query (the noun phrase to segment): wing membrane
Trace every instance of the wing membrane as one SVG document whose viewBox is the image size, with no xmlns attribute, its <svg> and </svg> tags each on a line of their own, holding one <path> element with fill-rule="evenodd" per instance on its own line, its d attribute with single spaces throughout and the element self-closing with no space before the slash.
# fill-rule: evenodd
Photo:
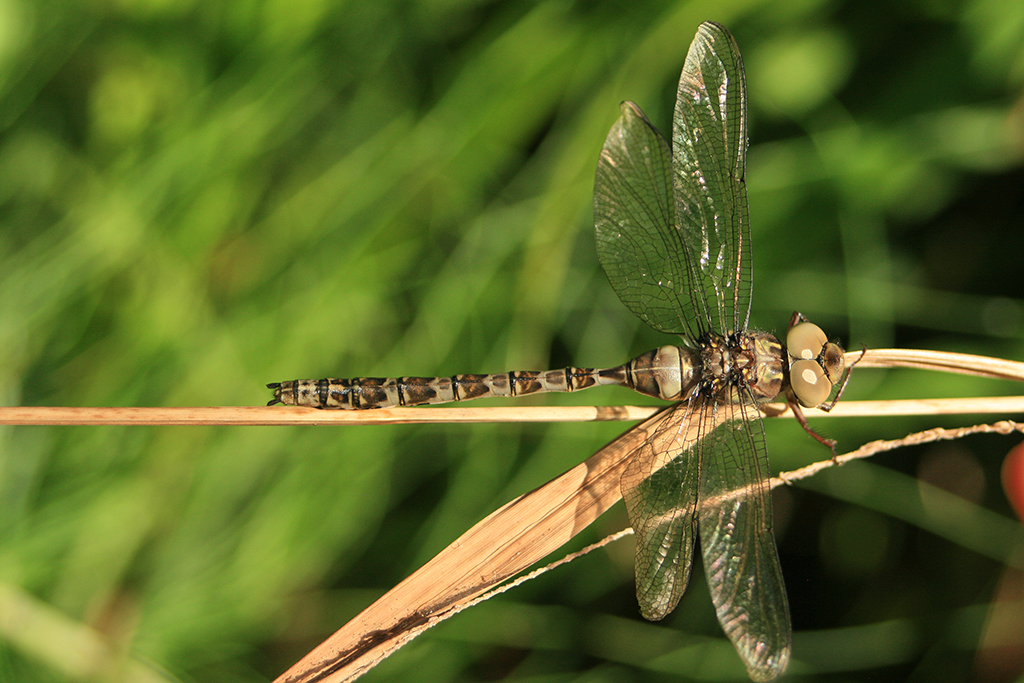
<svg viewBox="0 0 1024 683">
<path fill-rule="evenodd" d="M 672 150 L 635 104 L 623 102 L 622 115 L 609 132 L 600 158 L 595 179 L 595 226 L 599 258 L 615 291 L 628 308 L 658 331 L 686 334 L 694 339 L 708 329 L 726 333 L 746 328 L 750 296 L 748 209 L 744 178 L 747 141 L 745 80 L 739 51 L 730 34 L 718 24 L 702 23 L 689 51 L 677 91 Z"/>
<path fill-rule="evenodd" d="M 707 22 L 701 25 L 689 51 L 678 88 L 671 149 L 635 104 L 626 102 L 604 145 L 595 180 L 595 221 L 599 258 L 614 289 L 626 306 L 655 329 L 696 338 L 710 330 L 726 336 L 747 328 L 751 293 L 750 244 L 745 174 L 747 139 L 746 91 L 742 62 L 735 42 L 723 26 Z M 676 606 L 690 579 L 695 531 L 699 531 L 709 588 L 720 623 L 756 681 L 768 681 L 782 674 L 790 657 L 791 631 L 786 595 L 772 533 L 767 457 L 759 411 L 748 388 L 737 381 L 720 392 L 709 376 L 684 402 L 666 410 L 625 470 L 620 486 L 636 536 L 637 600 L 646 619 L 661 619 Z"/>
<path fill-rule="evenodd" d="M 599 259 L 615 292 L 632 312 L 659 331 L 677 334 L 690 331 L 688 318 L 692 318 L 690 297 L 686 292 L 686 278 L 684 246 L 675 227 L 675 201 L 673 197 L 671 173 L 672 163 L 668 144 L 635 104 L 625 101 L 621 106 L 622 115 L 609 132 L 600 157 L 595 178 L 594 208 L 596 240 Z"/>
<path fill-rule="evenodd" d="M 650 436 L 638 449 L 623 474 L 620 485 L 630 521 L 636 536 L 636 592 L 642 615 L 649 620 L 660 620 L 673 610 L 686 589 L 692 566 L 696 519 L 695 515 L 699 477 L 699 460 L 690 456 L 689 449 L 694 444 L 687 436 L 692 412 L 684 402 L 666 410 Z"/>
<path fill-rule="evenodd" d="M 687 587 L 692 565 L 695 531 L 699 530 L 704 563 L 711 596 L 722 627 L 744 661 L 750 675 L 755 681 L 768 681 L 780 675 L 788 663 L 791 646 L 791 630 L 787 599 L 771 528 L 771 505 L 766 452 L 759 414 L 749 397 L 747 403 L 720 403 L 697 397 L 667 409 L 647 440 L 637 449 L 621 480 L 622 493 L 636 537 L 637 598 L 644 618 L 660 620 L 673 610 Z"/>
<path fill-rule="evenodd" d="M 715 405 L 720 426 L 707 432 L 697 446 L 702 462 L 699 489 L 698 523 L 703 557 L 710 593 L 723 629 L 745 662 L 751 678 L 757 681 L 771 680 L 781 674 L 788 662 L 791 645 L 791 630 L 787 599 L 771 527 L 771 506 L 767 457 L 761 420 L 752 399 L 745 403 Z"/>
<path fill-rule="evenodd" d="M 688 292 L 694 310 L 699 312 L 698 321 L 726 334 L 747 328 L 751 287 L 748 206 L 745 179 L 747 140 L 747 108 L 745 78 L 741 57 L 735 41 L 724 27 L 710 22 L 702 23 L 689 51 L 679 83 L 673 130 L 673 178 L 678 226 L 685 246 Z"/>
</svg>

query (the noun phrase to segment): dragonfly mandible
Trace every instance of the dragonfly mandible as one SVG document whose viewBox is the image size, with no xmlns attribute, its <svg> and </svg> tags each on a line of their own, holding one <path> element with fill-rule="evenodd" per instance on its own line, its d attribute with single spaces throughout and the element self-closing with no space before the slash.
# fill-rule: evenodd
<svg viewBox="0 0 1024 683">
<path fill-rule="evenodd" d="M 626 386 L 644 394 L 677 403 L 663 410 L 649 438 L 631 454 L 619 485 L 636 535 L 637 598 L 644 617 L 657 621 L 672 611 L 686 589 L 693 561 L 695 534 L 699 534 L 709 589 L 720 623 L 755 681 L 768 681 L 783 673 L 790 655 L 791 630 L 787 599 L 773 536 L 767 455 L 759 405 L 782 396 L 799 415 L 800 407 L 824 407 L 844 373 L 843 351 L 816 326 L 794 313 L 784 345 L 770 333 L 748 330 L 752 274 L 746 186 L 747 112 L 745 76 L 737 44 L 723 25 L 702 23 L 687 55 L 678 88 L 671 147 L 635 104 L 625 101 L 600 154 L 595 180 L 594 205 L 597 253 L 614 291 L 629 309 L 656 330 L 681 336 L 682 344 L 659 347 L 616 368 L 601 369 L 569 367 L 552 371 L 421 377 L 297 380 L 271 384 L 275 403 L 339 409 L 362 409 L 429 404 L 477 398 L 575 390 L 610 384 Z"/>
</svg>

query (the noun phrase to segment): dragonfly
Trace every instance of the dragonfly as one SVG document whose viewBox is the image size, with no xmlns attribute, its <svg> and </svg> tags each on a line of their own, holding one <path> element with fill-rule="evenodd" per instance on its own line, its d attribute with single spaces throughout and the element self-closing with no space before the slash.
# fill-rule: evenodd
<svg viewBox="0 0 1024 683">
<path fill-rule="evenodd" d="M 441 403 L 478 398 L 575 391 L 599 385 L 624 385 L 642 394 L 674 402 L 660 414 L 649 436 L 630 455 L 619 484 L 636 537 L 636 591 L 641 612 L 648 620 L 661 620 L 674 609 L 688 585 L 698 534 L 710 593 L 721 625 L 755 681 L 770 681 L 785 671 L 792 647 L 788 604 L 773 534 L 767 453 L 760 406 L 781 396 L 809 429 L 800 407 L 831 409 L 845 385 L 843 349 L 797 312 L 790 321 L 784 345 L 769 332 L 749 330 L 752 271 L 745 170 L 748 141 L 746 79 L 737 43 L 724 26 L 705 21 L 690 46 L 678 87 L 671 144 L 659 133 L 636 104 L 626 101 L 604 144 L 595 175 L 594 208 L 597 254 L 611 285 L 625 306 L 656 330 L 681 337 L 681 344 L 661 346 L 612 369 L 583 368 L 427 377 L 296 380 L 270 384 L 276 404 L 355 410 Z"/>
</svg>

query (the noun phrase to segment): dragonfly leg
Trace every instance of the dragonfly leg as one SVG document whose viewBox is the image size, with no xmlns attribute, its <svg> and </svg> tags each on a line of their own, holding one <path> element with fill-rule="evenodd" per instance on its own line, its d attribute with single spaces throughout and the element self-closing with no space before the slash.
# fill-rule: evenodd
<svg viewBox="0 0 1024 683">
<path fill-rule="evenodd" d="M 809 322 L 808 318 L 798 311 L 794 311 L 790 319 L 789 328 L 791 328 L 801 322 Z"/>
<path fill-rule="evenodd" d="M 836 462 L 836 449 L 837 441 L 830 439 L 826 439 L 814 431 L 810 426 L 805 416 L 799 403 L 791 398 L 787 398 L 787 402 L 794 415 L 804 430 L 813 438 L 831 450 L 833 462 Z"/>
</svg>

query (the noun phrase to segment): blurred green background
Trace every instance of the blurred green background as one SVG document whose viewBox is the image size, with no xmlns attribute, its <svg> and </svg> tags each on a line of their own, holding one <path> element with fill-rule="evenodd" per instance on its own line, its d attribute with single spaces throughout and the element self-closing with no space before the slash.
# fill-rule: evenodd
<svg viewBox="0 0 1024 683">
<path fill-rule="evenodd" d="M 679 72 L 699 21 L 715 19 L 733 30 L 746 61 L 751 113 L 749 180 L 755 271 L 753 322 L 777 333 L 796 307 L 852 348 L 900 346 L 952 350 L 1024 360 L 1024 4 L 1018 0 L 621 2 L 392 1 L 0 0 L 0 388 L 5 405 L 130 406 L 257 405 L 271 398 L 263 384 L 298 377 L 428 374 L 611 365 L 665 342 L 619 304 L 598 267 L 592 238 L 591 193 L 597 155 L 622 99 L 634 100 L 667 131 Z M 628 424 L 329 427 L 325 428 L 3 428 L 0 432 L 0 681 L 267 681 L 495 508 L 583 460 Z M 999 463 L 1019 438 L 992 436 L 896 452 L 826 473 L 776 494 L 777 533 L 795 628 L 792 680 L 1010 681 L 1024 669 L 1024 534 L 999 488 Z M 741 664 L 720 632 L 699 569 L 679 609 L 661 624 L 643 622 L 633 597 L 632 542 L 628 539 L 451 619 L 405 647 L 366 679 L 416 681 L 592 681 L 745 680 Z M 850 382 L 849 399 L 1020 394 L 1019 386 L 923 373 L 863 370 Z M 930 427 L 974 424 L 969 417 L 811 421 L 846 449 Z M 768 424 L 773 471 L 792 469 L 828 455 L 789 420 Z M 529 401 L 617 404 L 643 402 L 622 389 Z M 627 524 L 621 504 L 576 540 L 573 550 Z"/>
</svg>

